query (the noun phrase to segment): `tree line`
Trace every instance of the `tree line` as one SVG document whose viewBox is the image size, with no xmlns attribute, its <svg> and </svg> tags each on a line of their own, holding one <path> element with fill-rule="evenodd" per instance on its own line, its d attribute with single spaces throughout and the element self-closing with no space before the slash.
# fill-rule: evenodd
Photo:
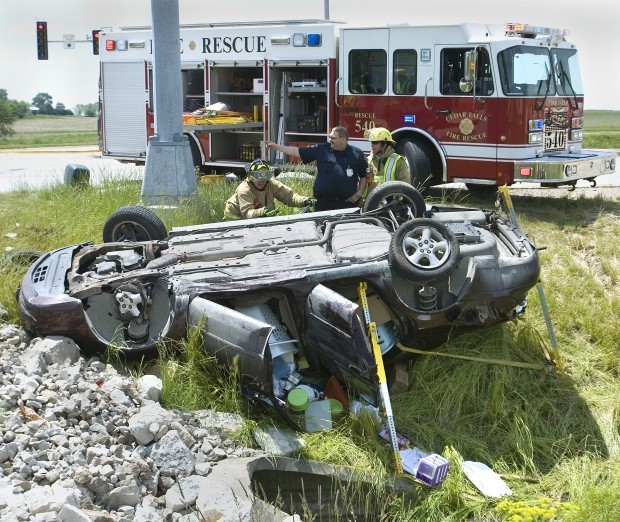
<svg viewBox="0 0 620 522">
<path fill-rule="evenodd" d="M 61 116 L 70 115 L 78 115 L 90 117 L 95 117 L 98 113 L 98 103 L 84 104 L 79 104 L 75 106 L 73 110 L 67 109 L 63 103 L 57 103 L 54 105 L 52 96 L 47 93 L 39 93 L 32 99 L 31 103 L 9 99 L 7 90 L 0 88 L 0 138 L 14 134 L 13 125 L 15 120 L 28 117 L 35 113 L 42 115 L 57 115 Z M 34 112 L 31 107 L 37 107 Z"/>
</svg>

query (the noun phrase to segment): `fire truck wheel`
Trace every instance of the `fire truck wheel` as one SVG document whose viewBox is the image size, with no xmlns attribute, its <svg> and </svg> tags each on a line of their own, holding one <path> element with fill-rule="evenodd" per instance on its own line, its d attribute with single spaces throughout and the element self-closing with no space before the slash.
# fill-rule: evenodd
<svg viewBox="0 0 620 522">
<path fill-rule="evenodd" d="M 364 212 L 385 208 L 390 210 L 400 224 L 410 219 L 417 218 L 422 216 L 426 208 L 423 196 L 414 187 L 407 183 L 398 181 L 381 183 L 367 197 L 363 208 Z"/>
<path fill-rule="evenodd" d="M 396 152 L 404 156 L 408 163 L 413 186 L 419 190 L 423 195 L 427 194 L 429 188 L 433 183 L 433 178 L 430 159 L 424 148 L 421 144 L 408 140 L 404 140 L 397 145 Z"/>
<path fill-rule="evenodd" d="M 389 248 L 389 259 L 390 267 L 401 276 L 409 281 L 416 283 L 427 283 L 436 282 L 446 278 L 453 272 L 457 265 L 459 256 L 459 247 L 456 237 L 443 223 L 430 219 L 413 219 L 402 225 L 395 233 Z"/>
<path fill-rule="evenodd" d="M 106 221 L 103 228 L 103 242 L 138 241 L 162 240 L 168 235 L 164 224 L 158 216 L 150 210 L 139 206 L 128 206 L 120 208 L 112 214 Z"/>
</svg>

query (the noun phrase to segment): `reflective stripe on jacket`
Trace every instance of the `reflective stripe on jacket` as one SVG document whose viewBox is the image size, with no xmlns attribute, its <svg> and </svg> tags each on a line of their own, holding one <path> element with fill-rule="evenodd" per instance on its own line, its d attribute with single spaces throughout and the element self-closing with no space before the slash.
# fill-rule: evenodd
<svg viewBox="0 0 620 522">
<path fill-rule="evenodd" d="M 392 152 L 387 158 L 385 162 L 383 167 L 382 172 L 378 172 L 374 177 L 373 181 L 378 184 L 382 183 L 386 181 L 391 181 L 395 179 L 395 172 L 397 163 L 401 156 L 395 152 Z"/>
</svg>

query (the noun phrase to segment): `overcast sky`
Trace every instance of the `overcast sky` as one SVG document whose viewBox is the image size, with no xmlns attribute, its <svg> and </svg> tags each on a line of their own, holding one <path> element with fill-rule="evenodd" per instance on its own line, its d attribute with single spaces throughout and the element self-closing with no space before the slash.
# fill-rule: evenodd
<svg viewBox="0 0 620 522">
<path fill-rule="evenodd" d="M 61 102 L 68 108 L 97 101 L 98 59 L 93 55 L 90 43 L 77 43 L 75 49 L 65 51 L 62 44 L 63 34 L 74 34 L 76 40 L 84 40 L 92 29 L 130 25 L 151 25 L 151 0 L 0 0 L 0 88 L 7 89 L 9 98 L 30 102 L 37 93 L 46 92 L 52 96 L 54 104 Z M 609 0 L 513 0 L 433 0 L 426 2 L 415 0 L 331 0 L 329 9 L 330 19 L 360 25 L 375 25 L 408 23 L 412 25 L 450 24 L 463 22 L 492 23 L 520 22 L 569 29 L 569 38 L 578 47 L 585 94 L 585 109 L 620 110 L 620 38 L 618 27 L 620 20 L 620 3 Z M 326 0 L 178 0 L 181 23 L 306 19 L 324 18 Z M 61 43 L 50 43 L 48 62 L 36 60 L 35 22 L 39 20 L 48 22 L 48 37 Z"/>
</svg>

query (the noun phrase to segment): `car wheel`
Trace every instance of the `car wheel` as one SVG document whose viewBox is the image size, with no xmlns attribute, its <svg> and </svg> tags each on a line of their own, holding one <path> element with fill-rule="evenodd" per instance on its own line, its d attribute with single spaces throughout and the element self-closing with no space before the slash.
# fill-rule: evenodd
<svg viewBox="0 0 620 522">
<path fill-rule="evenodd" d="M 159 240 L 164 239 L 167 235 L 166 227 L 159 217 L 153 212 L 146 208 L 138 206 L 126 206 L 119 209 L 112 214 L 107 220 L 103 228 L 103 242 L 135 241 L 140 241 Z"/>
<path fill-rule="evenodd" d="M 423 196 L 414 187 L 407 183 L 398 181 L 393 181 L 380 184 L 369 194 L 365 201 L 363 210 L 366 212 L 384 208 L 392 212 L 394 216 L 400 224 L 411 219 L 421 217 L 426 209 L 426 207 Z"/>
<path fill-rule="evenodd" d="M 431 162 L 429 156 L 424 148 L 421 144 L 408 140 L 399 142 L 395 151 L 405 157 L 408 162 L 412 185 L 420 191 L 424 195 L 428 194 L 428 189 L 433 183 L 433 178 Z"/>
<path fill-rule="evenodd" d="M 400 275 L 411 282 L 420 283 L 428 283 L 438 281 L 445 278 L 451 274 L 457 266 L 459 255 L 459 248 L 457 240 L 453 233 L 443 224 L 431 219 L 416 219 L 403 224 L 395 233 L 389 248 L 389 258 L 390 266 Z"/>
</svg>

